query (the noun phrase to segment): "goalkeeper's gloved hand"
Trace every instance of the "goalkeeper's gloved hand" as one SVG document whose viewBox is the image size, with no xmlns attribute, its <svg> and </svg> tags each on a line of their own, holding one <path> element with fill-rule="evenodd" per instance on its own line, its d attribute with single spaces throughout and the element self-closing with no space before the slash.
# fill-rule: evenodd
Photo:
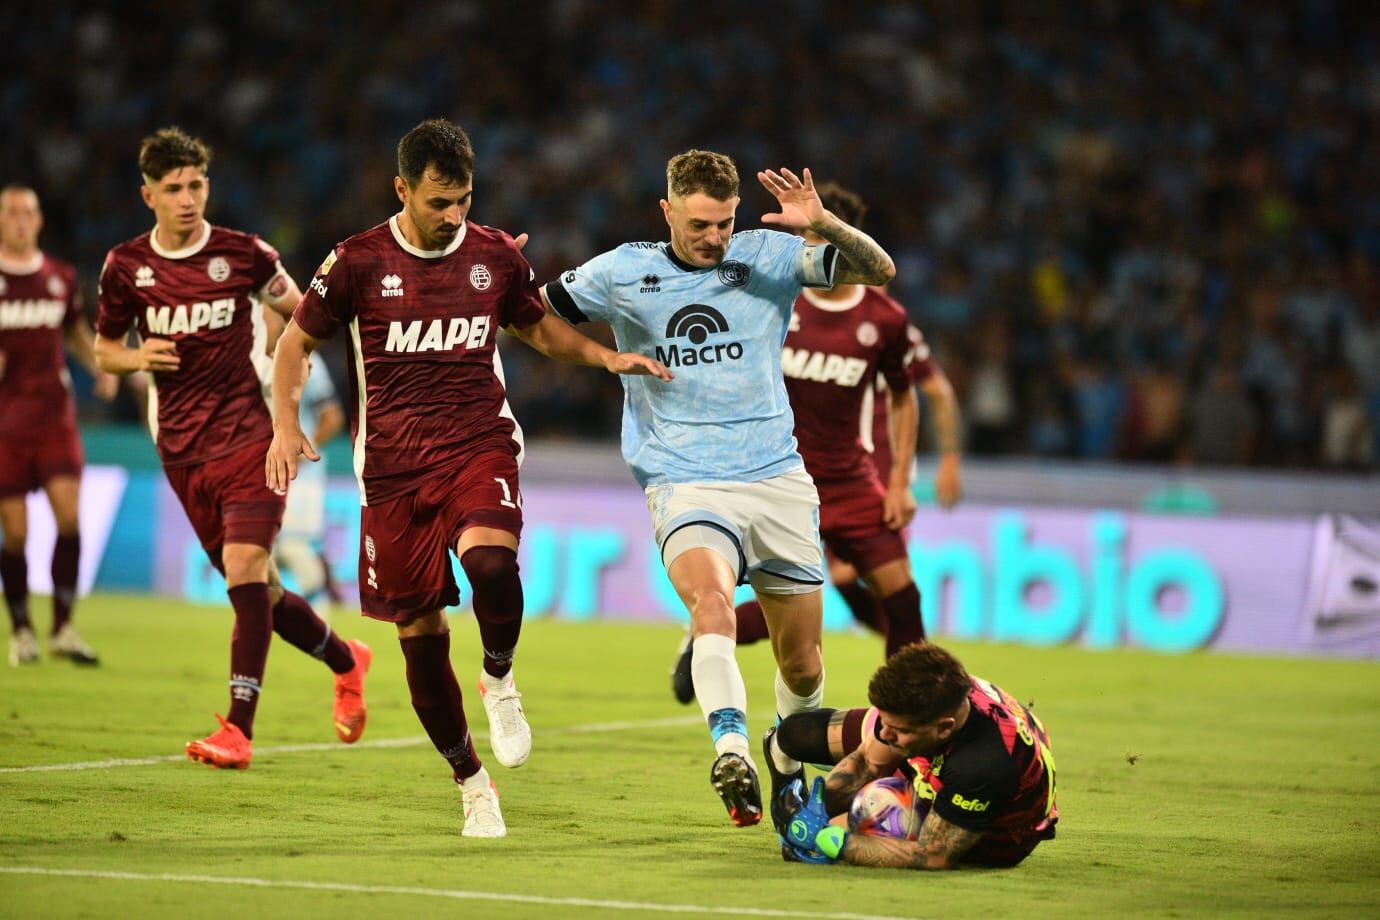
<svg viewBox="0 0 1380 920">
<path fill-rule="evenodd" d="M 803 799 L 803 783 L 798 779 L 782 794 L 788 814 L 785 830 L 783 857 L 788 859 L 787 850 L 804 862 L 834 862 L 840 857 L 848 835 L 844 829 L 831 824 L 823 800 L 824 779 L 816 776 L 809 798 Z"/>
</svg>

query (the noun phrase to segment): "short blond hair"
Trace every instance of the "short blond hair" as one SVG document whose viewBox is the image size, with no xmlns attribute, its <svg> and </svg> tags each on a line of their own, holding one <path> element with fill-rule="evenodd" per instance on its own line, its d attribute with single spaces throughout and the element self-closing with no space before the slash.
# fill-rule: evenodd
<svg viewBox="0 0 1380 920">
<path fill-rule="evenodd" d="M 668 197 L 684 198 L 697 192 L 702 192 L 719 201 L 726 201 L 739 195 L 739 176 L 733 160 L 727 155 L 711 151 L 692 149 L 672 157 L 667 163 L 667 177 Z"/>
</svg>

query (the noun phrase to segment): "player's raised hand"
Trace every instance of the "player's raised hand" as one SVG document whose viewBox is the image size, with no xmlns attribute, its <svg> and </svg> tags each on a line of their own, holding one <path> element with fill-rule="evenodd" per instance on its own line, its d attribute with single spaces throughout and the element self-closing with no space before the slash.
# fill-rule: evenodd
<svg viewBox="0 0 1380 920">
<path fill-rule="evenodd" d="M 811 172 L 807 167 L 803 171 L 803 179 L 796 176 L 792 171 L 783 167 L 779 173 L 772 170 L 760 171 L 757 175 L 761 184 L 778 200 L 781 212 L 764 214 L 761 219 L 763 223 L 794 232 L 818 226 L 828 215 L 815 188 Z"/>
<path fill-rule="evenodd" d="M 167 372 L 177 370 L 180 366 L 180 358 L 176 352 L 176 344 L 173 340 L 158 338 L 149 338 L 143 340 L 138 350 L 141 363 L 139 370 L 154 372 Z"/>
<path fill-rule="evenodd" d="M 523 250 L 529 239 L 529 234 L 524 232 L 517 235 L 514 239 L 515 246 L 519 251 Z"/>
<path fill-rule="evenodd" d="M 273 439 L 266 456 L 266 481 L 268 488 L 281 495 L 286 493 L 290 482 L 295 479 L 300 457 L 304 457 L 314 462 L 320 460 L 320 456 L 300 427 L 282 428 L 275 426 Z"/>
<path fill-rule="evenodd" d="M 628 352 L 621 352 L 613 355 L 606 363 L 606 367 L 611 373 L 633 375 L 641 375 L 654 376 L 664 381 L 670 381 L 674 379 L 674 375 L 660 362 L 640 354 Z"/>
</svg>

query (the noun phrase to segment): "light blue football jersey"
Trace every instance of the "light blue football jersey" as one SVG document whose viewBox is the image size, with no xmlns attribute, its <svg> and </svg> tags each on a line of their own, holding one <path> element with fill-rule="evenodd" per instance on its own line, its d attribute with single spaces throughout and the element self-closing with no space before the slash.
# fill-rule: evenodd
<svg viewBox="0 0 1380 920">
<path fill-rule="evenodd" d="M 676 375 L 670 383 L 648 376 L 621 375 L 625 396 L 622 429 L 622 453 L 641 486 L 704 481 L 759 481 L 803 467 L 793 433 L 794 422 L 781 368 L 782 349 L 793 305 L 803 286 L 832 287 L 837 252 L 831 245 L 807 246 L 802 238 L 774 230 L 753 230 L 732 234 L 724 261 L 712 268 L 696 268 L 675 257 L 669 242 L 628 243 L 600 255 L 545 286 L 551 305 L 570 322 L 605 321 L 611 326 L 619 349 L 658 358 Z"/>
</svg>

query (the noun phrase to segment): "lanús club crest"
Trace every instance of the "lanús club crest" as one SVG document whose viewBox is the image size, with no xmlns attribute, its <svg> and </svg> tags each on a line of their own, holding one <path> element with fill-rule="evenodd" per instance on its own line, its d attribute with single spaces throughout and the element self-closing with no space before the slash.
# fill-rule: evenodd
<svg viewBox="0 0 1380 920">
<path fill-rule="evenodd" d="M 858 342 L 865 347 L 872 347 L 878 343 L 880 336 L 877 328 L 871 321 L 864 321 L 858 325 L 856 332 L 856 337 Z"/>
<path fill-rule="evenodd" d="M 225 281 L 230 275 L 230 267 L 228 262 L 224 257 L 216 256 L 209 260 L 207 267 L 207 273 L 209 278 L 214 282 L 219 283 Z"/>
<path fill-rule="evenodd" d="M 486 290 L 491 286 L 493 279 L 491 274 L 485 264 L 477 263 L 470 268 L 469 277 L 469 281 L 473 288 L 478 291 L 482 291 Z"/>
</svg>

